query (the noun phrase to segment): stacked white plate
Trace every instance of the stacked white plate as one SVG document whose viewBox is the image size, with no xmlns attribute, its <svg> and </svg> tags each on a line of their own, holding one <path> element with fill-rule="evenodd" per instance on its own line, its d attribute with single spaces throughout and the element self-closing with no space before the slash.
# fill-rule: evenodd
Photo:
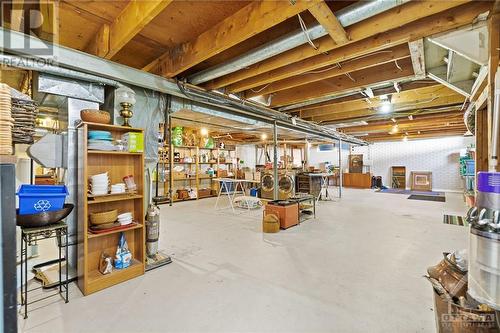
<svg viewBox="0 0 500 333">
<path fill-rule="evenodd" d="M 132 214 L 131 212 L 128 212 L 118 215 L 118 222 L 122 225 L 127 225 L 131 223 L 132 223 L 133 219 Z"/>
<path fill-rule="evenodd" d="M 12 128 L 14 123 L 11 114 L 11 98 L 10 87 L 6 84 L 0 83 L 0 155 L 9 155 L 13 153 L 12 144 Z"/>
<path fill-rule="evenodd" d="M 109 179 L 107 171 L 106 173 L 99 174 L 92 176 L 91 177 L 91 191 L 92 195 L 104 195 L 108 194 L 109 188 Z"/>
<path fill-rule="evenodd" d="M 112 184 L 111 187 L 111 194 L 116 194 L 125 193 L 126 189 L 126 187 L 125 183 L 119 183 L 117 184 Z"/>
</svg>

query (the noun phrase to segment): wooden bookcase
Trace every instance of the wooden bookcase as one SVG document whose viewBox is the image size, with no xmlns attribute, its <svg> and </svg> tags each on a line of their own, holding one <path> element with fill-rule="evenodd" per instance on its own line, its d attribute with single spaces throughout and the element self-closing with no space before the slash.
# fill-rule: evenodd
<svg viewBox="0 0 500 333">
<path fill-rule="evenodd" d="M 391 169 L 391 187 L 397 189 L 406 189 L 406 167 L 404 166 L 392 166 Z"/>
<path fill-rule="evenodd" d="M 144 158 L 143 153 L 136 153 L 112 151 L 87 151 L 87 139 L 89 130 L 99 130 L 110 131 L 115 139 L 128 132 L 144 132 L 140 129 L 120 126 L 87 123 L 83 122 L 78 128 L 78 153 L 79 194 L 78 225 L 78 285 L 83 294 L 87 295 L 144 274 L 145 268 L 144 197 Z M 127 229 L 98 234 L 88 233 L 89 221 L 89 214 L 93 212 L 107 211 L 117 209 L 119 214 L 131 211 L 137 224 Z M 111 184 L 123 182 L 123 176 L 133 175 L 137 188 L 137 193 L 92 197 L 88 195 L 88 180 L 91 175 L 108 172 Z M 112 273 L 104 275 L 99 272 L 98 268 L 100 257 L 103 252 L 114 258 L 121 232 L 123 232 L 133 259 L 132 263 L 127 269 L 113 269 Z"/>
</svg>

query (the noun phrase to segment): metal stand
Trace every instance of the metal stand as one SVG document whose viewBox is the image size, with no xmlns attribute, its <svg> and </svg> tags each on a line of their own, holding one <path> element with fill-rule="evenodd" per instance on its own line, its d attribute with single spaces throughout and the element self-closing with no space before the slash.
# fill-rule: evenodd
<svg viewBox="0 0 500 333">
<path fill-rule="evenodd" d="M 68 228 L 67 224 L 63 222 L 60 222 L 43 227 L 33 228 L 21 228 L 21 303 L 24 307 L 24 319 L 28 318 L 28 305 L 35 303 L 54 296 L 59 295 L 65 300 L 65 304 L 69 302 L 68 289 L 68 285 L 69 265 L 67 261 L 68 255 Z M 28 302 L 28 292 L 35 291 L 44 287 L 39 287 L 29 290 L 28 289 L 28 281 L 27 277 L 28 269 L 28 247 L 39 240 L 57 238 L 58 240 L 59 256 L 58 260 L 59 266 L 59 279 L 58 292 L 35 300 L 31 302 Z M 65 255 L 64 259 L 66 260 L 65 269 L 66 277 L 64 281 L 62 279 L 62 246 L 65 250 Z M 63 235 L 65 238 L 65 242 L 62 242 Z"/>
</svg>

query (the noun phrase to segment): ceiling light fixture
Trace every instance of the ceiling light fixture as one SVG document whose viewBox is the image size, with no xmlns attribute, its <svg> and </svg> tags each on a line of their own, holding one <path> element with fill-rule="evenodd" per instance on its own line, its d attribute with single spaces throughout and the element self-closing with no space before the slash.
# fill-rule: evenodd
<svg viewBox="0 0 500 333">
<path fill-rule="evenodd" d="M 261 136 L 261 140 L 265 141 L 266 139 L 267 141 L 267 134 L 263 133 Z"/>
<path fill-rule="evenodd" d="M 392 118 L 391 119 L 392 122 L 396 123 L 396 119 L 394 117 Z"/>
<path fill-rule="evenodd" d="M 200 130 L 200 134 L 203 136 L 207 136 L 208 134 L 208 129 L 206 128 L 201 128 Z"/>
<path fill-rule="evenodd" d="M 393 111 L 393 107 L 391 103 L 387 101 L 383 101 L 381 105 L 380 110 L 382 113 L 389 113 Z"/>
<path fill-rule="evenodd" d="M 405 142 L 409 141 L 408 140 L 408 136 L 406 135 L 404 136 L 403 137 L 402 141 Z"/>
<path fill-rule="evenodd" d="M 398 124 L 394 124 L 391 129 L 389 133 L 392 134 L 398 133 L 399 132 L 399 128 Z"/>
</svg>

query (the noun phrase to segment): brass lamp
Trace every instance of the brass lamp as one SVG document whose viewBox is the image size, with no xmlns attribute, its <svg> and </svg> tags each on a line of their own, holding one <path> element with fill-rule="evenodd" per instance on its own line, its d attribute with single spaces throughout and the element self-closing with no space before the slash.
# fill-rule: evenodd
<svg viewBox="0 0 500 333">
<path fill-rule="evenodd" d="M 123 126 L 131 127 L 129 121 L 131 117 L 132 119 L 133 114 L 132 109 L 133 106 L 136 102 L 135 95 L 136 95 L 134 91 L 127 87 L 124 86 L 117 88 L 115 94 L 117 101 L 121 106 L 120 115 L 124 120 Z"/>
</svg>

